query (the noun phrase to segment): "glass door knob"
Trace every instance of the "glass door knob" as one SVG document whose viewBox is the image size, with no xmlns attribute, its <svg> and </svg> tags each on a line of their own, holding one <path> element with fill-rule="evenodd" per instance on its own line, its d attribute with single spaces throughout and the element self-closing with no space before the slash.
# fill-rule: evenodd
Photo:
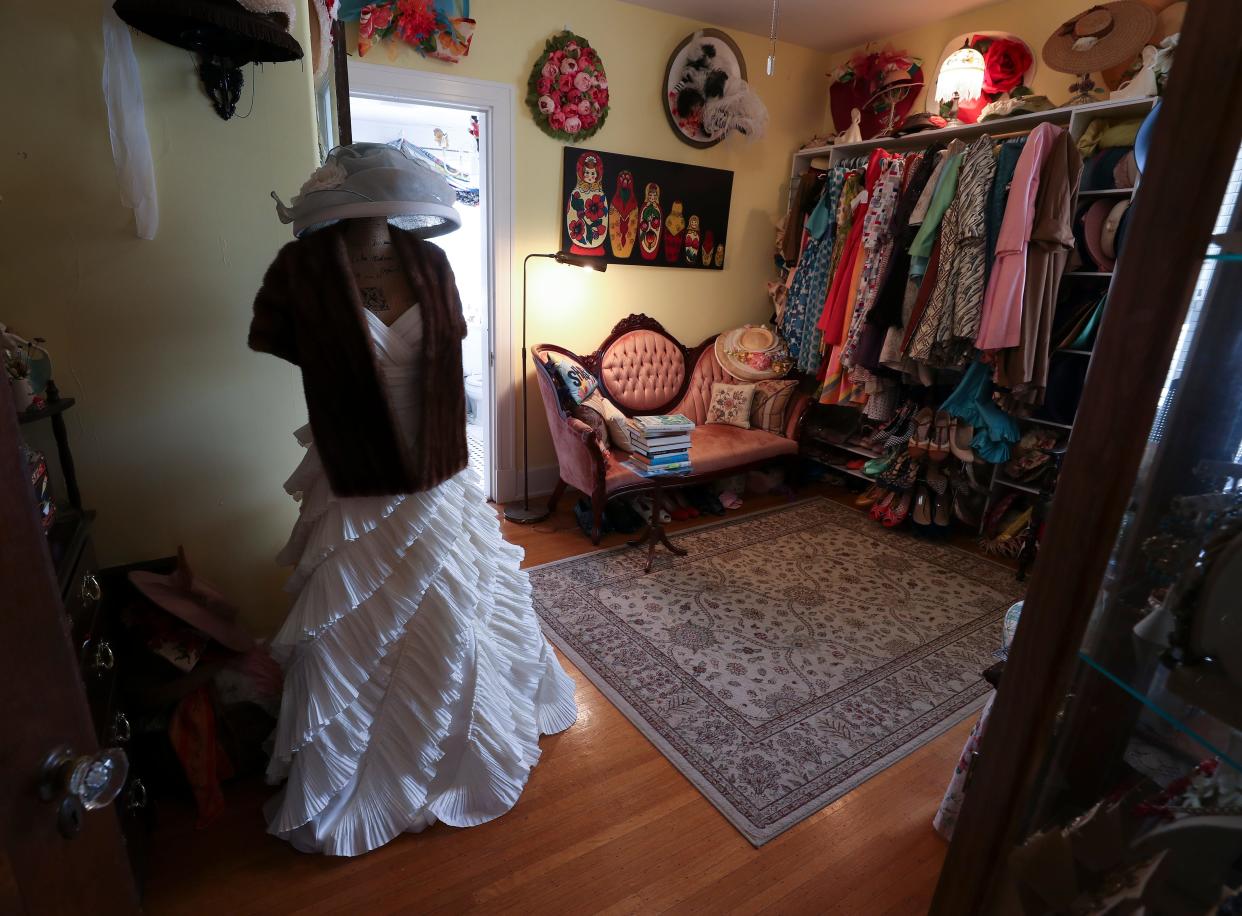
<svg viewBox="0 0 1242 916">
<path fill-rule="evenodd" d="M 100 749 L 92 754 L 77 754 L 67 747 L 62 747 L 50 754 L 43 766 L 40 793 L 41 798 L 49 802 L 63 793 L 79 801 L 86 812 L 107 806 L 117 797 L 124 785 L 128 774 L 128 760 L 124 751 L 116 747 Z"/>
</svg>

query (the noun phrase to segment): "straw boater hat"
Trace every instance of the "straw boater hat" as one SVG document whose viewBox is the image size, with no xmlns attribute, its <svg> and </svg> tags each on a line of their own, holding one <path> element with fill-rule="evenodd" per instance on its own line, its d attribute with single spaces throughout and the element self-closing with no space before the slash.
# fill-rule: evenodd
<svg viewBox="0 0 1242 916">
<path fill-rule="evenodd" d="M 737 378 L 746 381 L 757 381 L 784 377 L 792 366 L 786 343 L 766 326 L 745 325 L 719 334 L 715 342 L 715 351 L 718 360 L 725 371 Z"/>
<path fill-rule="evenodd" d="M 1048 39 L 1042 50 L 1042 58 L 1048 66 L 1057 71 L 1074 74 L 1093 73 L 1130 60 L 1138 54 L 1152 36 L 1157 24 L 1157 16 L 1153 10 L 1136 0 L 1118 0 L 1107 4 L 1094 6 L 1065 23 Z"/>
</svg>

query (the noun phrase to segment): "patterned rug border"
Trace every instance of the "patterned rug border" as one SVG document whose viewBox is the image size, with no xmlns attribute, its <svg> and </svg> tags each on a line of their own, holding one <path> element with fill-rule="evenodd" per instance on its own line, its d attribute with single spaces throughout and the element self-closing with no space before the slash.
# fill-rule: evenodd
<svg viewBox="0 0 1242 916">
<path fill-rule="evenodd" d="M 719 528 L 730 527 L 775 513 L 782 512 L 816 503 L 823 503 L 838 511 L 863 518 L 863 514 L 857 510 L 821 495 L 791 501 L 783 504 L 762 509 L 758 509 L 690 527 L 668 534 L 672 540 Z M 637 557 L 641 552 L 625 543 L 613 546 L 594 548 L 568 557 L 522 568 L 529 573 L 616 553 L 632 553 Z M 935 542 L 936 547 L 959 554 L 972 560 L 993 567 L 995 571 L 1013 574 L 1014 568 L 982 554 L 969 551 L 950 543 Z M 667 567 L 702 559 L 703 555 L 692 555 L 685 557 L 677 557 L 661 547 L 657 549 L 653 573 Z M 874 541 L 879 540 L 873 535 L 863 535 Z"/>
<path fill-rule="evenodd" d="M 581 670 L 586 677 L 752 845 L 759 847 L 800 822 L 835 803 L 876 774 L 919 750 L 977 712 L 987 699 L 987 684 L 981 681 L 947 699 L 879 741 L 875 747 L 840 764 L 857 763 L 857 757 L 878 755 L 821 795 L 813 791 L 816 785 L 831 781 L 834 769 L 827 770 L 802 786 L 798 796 L 809 800 L 785 799 L 776 819 L 759 826 L 703 774 L 713 768 L 706 760 L 696 766 L 661 733 L 659 717 L 645 715 L 584 658 L 557 629 L 554 622 L 540 615 L 541 627 L 550 640 Z M 821 503 L 844 521 L 862 519 L 857 510 L 824 496 L 814 496 L 714 521 L 677 532 L 674 540 L 706 531 L 750 523 L 771 515 Z M 528 568 L 528 573 L 615 555 L 641 556 L 639 551 L 624 544 L 592 550 Z M 993 574 L 1013 575 L 1011 567 L 948 543 L 936 542 L 933 546 L 939 550 L 964 556 Z M 736 548 L 729 547 L 679 558 L 660 550 L 651 574 L 656 574 L 685 563 L 693 563 Z M 980 617 L 972 629 L 989 625 L 1003 614 L 1003 608 Z M 916 540 L 904 545 L 925 560 L 935 562 L 937 558 L 923 555 L 919 548 L 927 544 Z M 863 536 L 882 544 L 885 535 L 863 531 Z M 843 689 L 853 693 L 866 687 L 852 683 Z M 821 519 L 791 530 L 805 530 L 822 523 Z M 590 583 L 592 588 L 614 580 L 606 578 Z M 965 575 L 982 583 L 990 576 Z M 873 672 L 865 680 L 878 680 L 883 676 Z M 931 642 L 914 651 L 930 652 Z M 932 642 L 948 641 L 949 633 Z M 925 727 L 921 724 L 929 719 L 936 721 Z M 889 664 L 900 666 L 897 659 Z M 769 723 L 763 729 L 776 727 Z"/>
</svg>

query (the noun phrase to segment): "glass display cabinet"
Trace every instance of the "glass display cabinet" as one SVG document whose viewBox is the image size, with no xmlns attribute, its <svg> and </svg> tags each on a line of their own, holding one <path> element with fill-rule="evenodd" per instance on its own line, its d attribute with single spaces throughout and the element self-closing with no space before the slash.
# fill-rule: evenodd
<svg viewBox="0 0 1242 916">
<path fill-rule="evenodd" d="M 1176 63 L 1151 145 L 1130 237 L 1121 260 L 1039 559 L 934 902 L 936 914 L 1242 914 L 1242 222 L 1241 107 L 1231 101 L 1231 121 L 1192 135 L 1204 123 L 1196 88 L 1216 79 L 1238 92 L 1239 10 L 1211 0 L 1191 2 Z M 1210 60 L 1212 54 L 1232 57 L 1228 68 Z M 1238 27 L 1226 42 L 1213 29 Z"/>
</svg>

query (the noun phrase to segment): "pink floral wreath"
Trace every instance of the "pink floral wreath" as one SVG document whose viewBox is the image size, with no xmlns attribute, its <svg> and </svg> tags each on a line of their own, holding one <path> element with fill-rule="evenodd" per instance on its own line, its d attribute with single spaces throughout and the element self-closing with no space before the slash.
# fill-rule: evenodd
<svg viewBox="0 0 1242 916">
<path fill-rule="evenodd" d="M 568 31 L 564 31 L 548 39 L 543 53 L 535 65 L 528 83 L 527 103 L 537 124 L 546 134 L 563 141 L 581 140 L 592 136 L 602 127 L 608 113 L 609 101 L 608 84 L 603 64 L 597 53 L 586 40 Z"/>
</svg>

